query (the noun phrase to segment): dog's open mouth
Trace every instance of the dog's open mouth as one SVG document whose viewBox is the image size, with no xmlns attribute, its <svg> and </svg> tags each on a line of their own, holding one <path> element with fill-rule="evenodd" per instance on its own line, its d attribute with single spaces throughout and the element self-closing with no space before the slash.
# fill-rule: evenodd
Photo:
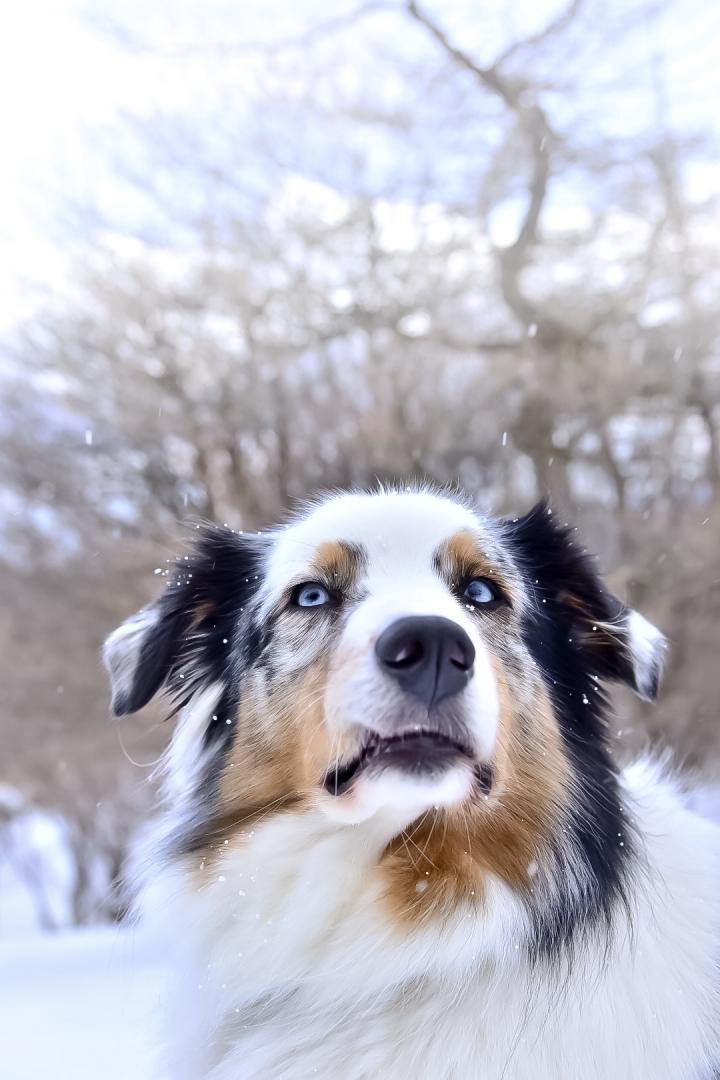
<svg viewBox="0 0 720 1080">
<path fill-rule="evenodd" d="M 324 780 L 325 790 L 334 795 L 340 795 L 347 791 L 361 774 L 372 769 L 391 767 L 417 774 L 426 774 L 440 771 L 462 760 L 473 762 L 474 758 L 472 750 L 465 744 L 444 734 L 428 730 L 420 730 L 388 737 L 372 735 L 358 756 L 348 763 L 335 765 L 327 773 Z"/>
</svg>

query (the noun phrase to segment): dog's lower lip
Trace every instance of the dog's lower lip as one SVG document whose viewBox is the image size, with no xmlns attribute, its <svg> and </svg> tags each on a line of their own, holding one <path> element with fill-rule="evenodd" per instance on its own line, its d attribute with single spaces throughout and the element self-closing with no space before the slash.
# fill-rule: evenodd
<svg viewBox="0 0 720 1080">
<path fill-rule="evenodd" d="M 443 759 L 447 762 L 456 757 L 473 758 L 472 751 L 460 741 L 438 732 L 420 729 L 395 736 L 382 737 L 378 735 L 371 736 L 360 754 L 350 762 L 330 769 L 326 775 L 324 785 L 327 791 L 334 795 L 340 795 L 349 789 L 356 777 L 368 764 L 385 759 L 390 764 L 395 760 L 398 764 L 409 763 L 408 759 L 414 759 L 419 763 L 438 763 Z"/>
</svg>

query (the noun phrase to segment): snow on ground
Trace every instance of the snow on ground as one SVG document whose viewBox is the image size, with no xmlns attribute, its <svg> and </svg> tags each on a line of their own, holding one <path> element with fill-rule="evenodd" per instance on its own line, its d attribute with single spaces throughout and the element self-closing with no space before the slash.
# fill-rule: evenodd
<svg viewBox="0 0 720 1080">
<path fill-rule="evenodd" d="M 105 927 L 0 939 L 0 1075 L 3 1080 L 131 1080 L 156 1080 L 159 1038 L 158 1007 L 167 970 L 163 948 L 147 939 L 139 930 Z"/>
</svg>

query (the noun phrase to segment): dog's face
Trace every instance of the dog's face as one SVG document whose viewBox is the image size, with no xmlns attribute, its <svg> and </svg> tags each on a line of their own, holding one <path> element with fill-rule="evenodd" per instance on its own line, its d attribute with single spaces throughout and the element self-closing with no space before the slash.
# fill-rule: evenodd
<svg viewBox="0 0 720 1080">
<path fill-rule="evenodd" d="M 521 579 L 493 532 L 460 503 L 424 494 L 346 495 L 326 502 L 279 535 L 272 545 L 257 598 L 256 619 L 274 635 L 261 666 L 263 674 L 253 680 L 254 709 L 275 716 L 277 701 L 291 702 L 294 714 L 290 737 L 313 749 L 311 772 L 298 781 L 314 788 L 329 814 L 358 821 L 384 806 L 425 810 L 428 806 L 460 801 L 485 781 L 495 750 L 505 664 L 513 664 L 525 687 L 537 677 L 522 641 L 520 615 L 527 601 Z"/>
<path fill-rule="evenodd" d="M 160 601 L 117 630 L 105 647 L 117 714 L 136 710 L 165 685 L 184 708 L 170 755 L 176 793 L 197 799 L 199 834 L 268 806 L 320 807 L 338 821 L 357 822 L 388 811 L 402 828 L 422 814 L 442 807 L 476 815 L 496 841 L 518 849 L 507 858 L 528 867 L 539 839 L 563 811 L 577 782 L 578 746 L 602 738 L 593 726 L 600 678 L 622 679 L 647 697 L 655 695 L 663 640 L 657 631 L 603 589 L 583 554 L 544 506 L 515 521 L 488 521 L 456 498 L 422 491 L 334 495 L 273 534 L 246 537 L 227 530 L 203 533 L 194 554 L 180 561 Z"/>
</svg>

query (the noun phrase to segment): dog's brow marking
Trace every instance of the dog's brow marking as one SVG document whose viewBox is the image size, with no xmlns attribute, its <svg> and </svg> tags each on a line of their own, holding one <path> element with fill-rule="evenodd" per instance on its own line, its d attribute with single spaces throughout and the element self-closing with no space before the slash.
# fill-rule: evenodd
<svg viewBox="0 0 720 1080">
<path fill-rule="evenodd" d="M 449 581 L 456 583 L 464 578 L 477 577 L 487 577 L 499 580 L 497 569 L 481 549 L 477 537 L 469 530 L 462 530 L 440 545 L 435 554 L 434 562 L 441 575 Z"/>
<path fill-rule="evenodd" d="M 331 582 L 335 582 L 341 587 L 347 588 L 355 582 L 360 571 L 364 558 L 363 550 L 357 545 L 341 540 L 329 540 L 321 543 L 316 549 L 312 564 L 312 571 Z"/>
</svg>

